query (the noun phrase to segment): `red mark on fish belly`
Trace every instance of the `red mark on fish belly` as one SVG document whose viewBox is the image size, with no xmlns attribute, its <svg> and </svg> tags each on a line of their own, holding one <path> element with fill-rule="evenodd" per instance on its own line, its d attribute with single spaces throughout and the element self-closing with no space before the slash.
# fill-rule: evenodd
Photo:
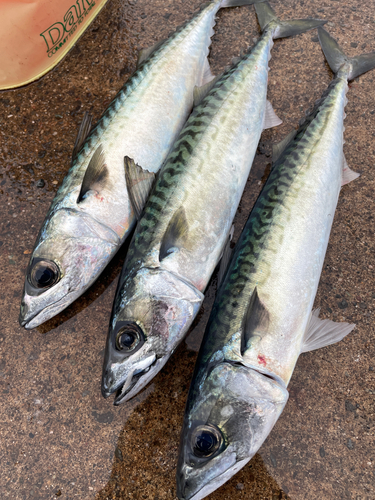
<svg viewBox="0 0 375 500">
<path fill-rule="evenodd" d="M 258 357 L 258 361 L 261 365 L 266 366 L 266 362 L 265 357 L 264 355 L 260 355 L 260 354 L 256 357 Z"/>
</svg>

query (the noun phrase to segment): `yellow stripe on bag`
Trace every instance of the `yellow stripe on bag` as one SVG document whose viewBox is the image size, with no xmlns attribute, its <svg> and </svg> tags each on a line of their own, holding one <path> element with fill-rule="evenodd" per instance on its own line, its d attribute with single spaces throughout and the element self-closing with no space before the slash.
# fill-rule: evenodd
<svg viewBox="0 0 375 500">
<path fill-rule="evenodd" d="M 57 1 L 45 0 L 0 0 L 0 17 L 1 21 L 0 44 L 0 90 L 15 88 L 29 83 L 39 78 L 49 71 L 63 58 L 105 5 L 108 0 L 61 0 Z"/>
</svg>

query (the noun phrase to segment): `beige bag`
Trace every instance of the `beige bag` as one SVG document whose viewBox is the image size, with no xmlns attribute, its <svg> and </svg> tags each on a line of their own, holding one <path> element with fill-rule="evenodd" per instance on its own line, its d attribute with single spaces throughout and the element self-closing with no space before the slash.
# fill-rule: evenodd
<svg viewBox="0 0 375 500">
<path fill-rule="evenodd" d="M 0 17 L 1 21 L 0 38 L 0 90 L 14 88 L 31 82 L 39 78 L 55 66 L 67 53 L 100 11 L 108 0 L 0 0 Z"/>
</svg>

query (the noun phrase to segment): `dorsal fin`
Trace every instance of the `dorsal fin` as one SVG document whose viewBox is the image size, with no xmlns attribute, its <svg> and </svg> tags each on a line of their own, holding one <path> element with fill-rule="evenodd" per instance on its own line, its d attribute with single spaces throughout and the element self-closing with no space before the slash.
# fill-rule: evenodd
<svg viewBox="0 0 375 500">
<path fill-rule="evenodd" d="M 244 318 L 244 322 L 242 331 L 241 346 L 241 355 L 243 356 L 248 349 L 261 338 L 262 333 L 267 331 L 269 323 L 269 314 L 265 306 L 261 302 L 258 295 L 257 287 L 256 286 L 251 297 L 249 305 Z"/>
<path fill-rule="evenodd" d="M 277 144 L 273 145 L 273 151 L 272 158 L 273 164 L 275 163 L 287 146 L 294 138 L 297 133 L 297 130 L 292 130 L 284 139 Z"/>
<path fill-rule="evenodd" d="M 229 264 L 231 257 L 233 253 L 233 249 L 231 247 L 231 242 L 233 238 L 234 230 L 234 225 L 232 225 L 230 231 L 228 238 L 221 257 L 220 265 L 217 277 L 217 287 L 219 287 L 221 283 L 222 282 Z"/>
<path fill-rule="evenodd" d="M 139 220 L 145 204 L 156 177 L 155 173 L 149 171 L 136 164 L 133 159 L 132 159 L 125 155 L 124 160 L 126 184 L 129 198 L 135 213 L 137 220 Z"/>
<path fill-rule="evenodd" d="M 231 62 L 232 66 L 235 66 L 236 65 L 241 61 L 242 57 L 240 56 L 236 56 L 235 58 L 234 56 Z"/>
<path fill-rule="evenodd" d="M 171 219 L 162 240 L 159 253 L 159 260 L 160 262 L 176 249 L 183 247 L 187 240 L 189 230 L 185 212 L 185 211 L 182 205 L 174 214 Z"/>
<path fill-rule="evenodd" d="M 78 131 L 77 135 L 72 154 L 72 164 L 73 164 L 78 154 L 89 134 L 91 129 L 92 121 L 92 116 L 86 111 Z"/>
<path fill-rule="evenodd" d="M 210 81 L 204 85 L 199 87 L 195 86 L 193 93 L 194 99 L 194 107 L 199 105 L 202 101 L 205 98 L 216 83 L 221 77 L 223 75 L 217 75 L 219 76 L 215 77 Z"/>
<path fill-rule="evenodd" d="M 82 183 L 80 192 L 77 201 L 78 204 L 83 200 L 87 192 L 91 190 L 97 191 L 99 193 L 103 190 L 107 183 L 108 179 L 108 171 L 107 167 L 105 163 L 105 156 L 103 148 L 101 144 L 100 144 L 92 156 L 85 173 Z"/>
<path fill-rule="evenodd" d="M 137 68 L 159 48 L 165 41 L 164 39 L 163 39 L 154 44 L 154 45 L 144 49 L 142 49 L 139 51 L 137 63 Z"/>
<path fill-rule="evenodd" d="M 338 323 L 327 319 L 323 320 L 318 318 L 320 310 L 320 307 L 312 312 L 304 337 L 301 349 L 301 353 L 310 351 L 321 348 L 340 341 L 354 329 L 356 325 L 343 322 Z"/>
</svg>

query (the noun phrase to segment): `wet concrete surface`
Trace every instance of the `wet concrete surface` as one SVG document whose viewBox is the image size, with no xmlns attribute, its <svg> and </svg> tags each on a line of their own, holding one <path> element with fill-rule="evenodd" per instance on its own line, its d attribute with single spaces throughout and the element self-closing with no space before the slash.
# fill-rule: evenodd
<svg viewBox="0 0 375 500">
<path fill-rule="evenodd" d="M 175 469 L 184 405 L 198 347 L 215 293 L 216 279 L 211 282 L 203 308 L 187 340 L 149 386 L 133 401 L 117 407 L 100 395 L 101 369 L 108 323 L 118 275 L 125 254 L 122 250 L 97 283 L 67 310 L 35 330 L 25 331 L 17 323 L 25 270 L 38 231 L 54 195 L 68 169 L 76 132 L 86 109 L 97 119 L 135 67 L 138 49 L 152 45 L 190 17 L 201 2 L 197 0 L 127 0 L 111 0 L 61 64 L 40 81 L 18 90 L 0 93 L 0 181 L 2 216 L 0 224 L 1 280 L 0 315 L 0 417 L 0 498 L 21 499 L 175 499 Z M 375 70 L 352 81 L 348 97 L 344 152 L 350 167 L 362 176 L 342 189 L 315 304 L 322 309 L 321 316 L 338 321 L 356 322 L 357 328 L 339 344 L 300 356 L 289 387 L 289 402 L 268 439 L 251 462 L 219 490 L 210 495 L 210 500 L 239 499 L 375 499 L 375 376 L 373 311 L 375 300 L 374 277 L 374 243 Z M 276 41 L 271 55 L 268 97 L 284 124 L 264 133 L 236 219 L 236 240 L 270 168 L 272 144 L 282 139 L 291 130 L 328 85 L 331 77 L 314 31 L 295 38 Z M 330 20 L 327 28 L 351 56 L 375 49 L 375 2 L 304 1 L 280 0 L 272 4 L 281 18 L 318 17 Z M 252 6 L 220 11 L 210 57 L 213 73 L 221 72 L 227 63 L 260 35 Z"/>
</svg>

